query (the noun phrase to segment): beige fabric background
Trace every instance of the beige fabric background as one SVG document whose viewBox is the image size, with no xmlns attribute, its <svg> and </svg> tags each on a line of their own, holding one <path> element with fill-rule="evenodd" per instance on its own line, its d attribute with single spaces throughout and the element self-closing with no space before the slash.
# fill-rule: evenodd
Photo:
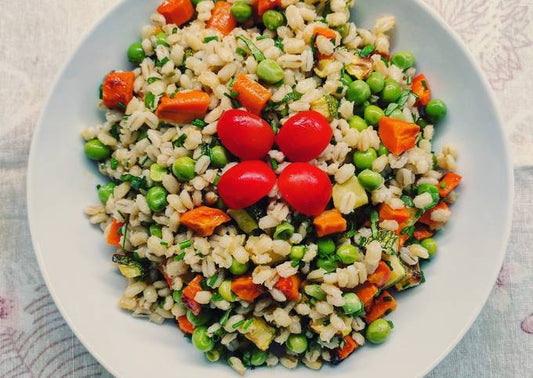
<svg viewBox="0 0 533 378">
<path fill-rule="evenodd" d="M 25 192 L 26 165 L 31 136 L 41 107 L 54 78 L 76 45 L 94 22 L 119 0 L 30 0 L 18 1 L 0 0 L 0 180 L 0 377 L 84 377 L 109 375 L 85 350 L 66 325 L 49 296 L 38 269 L 31 245 L 26 217 Z M 504 266 L 489 300 L 472 329 L 448 357 L 431 373 L 429 377 L 533 377 L 533 101 L 533 0 L 424 0 L 465 40 L 488 77 L 499 102 L 514 153 L 516 196 L 512 236 Z"/>
</svg>

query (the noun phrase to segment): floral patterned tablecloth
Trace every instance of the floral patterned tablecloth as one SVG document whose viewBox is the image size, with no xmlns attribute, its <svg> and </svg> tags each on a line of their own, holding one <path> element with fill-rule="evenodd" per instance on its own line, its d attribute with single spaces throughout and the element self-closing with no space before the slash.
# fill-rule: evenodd
<svg viewBox="0 0 533 378">
<path fill-rule="evenodd" d="M 31 136 L 41 107 L 55 75 L 83 35 L 98 18 L 115 4 L 118 0 L 34 0 L 16 1 L 0 0 L 0 97 L 2 104 L 0 111 L 0 364 L 0 377 L 71 377 L 110 376 L 80 344 L 63 320 L 47 291 L 40 274 L 30 241 L 25 200 L 26 167 Z M 424 0 L 462 37 L 474 54 L 487 76 L 499 102 L 514 155 L 516 187 L 512 235 L 503 267 L 487 304 L 472 328 L 452 352 L 429 376 L 434 377 L 533 377 L 533 79 L 533 0 Z"/>
</svg>

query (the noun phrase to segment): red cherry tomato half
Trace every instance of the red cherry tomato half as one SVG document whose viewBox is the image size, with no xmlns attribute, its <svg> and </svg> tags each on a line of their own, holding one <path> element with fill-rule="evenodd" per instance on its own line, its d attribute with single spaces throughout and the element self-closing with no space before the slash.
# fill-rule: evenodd
<svg viewBox="0 0 533 378">
<path fill-rule="evenodd" d="M 303 214 L 310 216 L 315 216 L 321 214 L 325 209 L 331 197 L 332 191 L 332 186 L 327 174 L 315 166 L 308 163 L 292 163 L 284 169 L 278 179 L 278 187 L 282 196 L 289 205 L 295 210 Z"/>
<path fill-rule="evenodd" d="M 233 154 L 243 160 L 255 160 L 263 158 L 272 148 L 274 141 L 274 133 L 271 127 L 261 118 L 244 110 L 232 109 L 225 112 L 218 121 L 217 128 L 218 135 L 223 145 Z"/>
<path fill-rule="evenodd" d="M 225 204 L 232 209 L 241 209 L 252 205 L 268 194 L 276 182 L 276 176 L 272 169 L 265 163 L 261 161 L 244 161 L 231 168 L 222 175 L 218 184 L 218 193 Z"/>
<path fill-rule="evenodd" d="M 280 149 L 291 161 L 298 162 L 307 162 L 319 156 L 327 147 L 332 137 L 332 129 L 326 118 L 316 111 L 304 111 L 288 119 L 282 127 L 276 138 L 276 142 Z"/>
</svg>

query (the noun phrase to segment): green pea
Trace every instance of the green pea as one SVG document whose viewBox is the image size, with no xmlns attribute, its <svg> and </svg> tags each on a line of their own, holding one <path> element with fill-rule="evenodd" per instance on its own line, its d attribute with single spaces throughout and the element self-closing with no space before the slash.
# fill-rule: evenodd
<svg viewBox="0 0 533 378">
<path fill-rule="evenodd" d="M 368 191 L 372 191 L 378 188 L 382 185 L 384 180 L 382 176 L 378 173 L 372 171 L 368 169 L 364 169 L 358 176 L 358 179 L 360 184 Z"/>
<path fill-rule="evenodd" d="M 384 155 L 388 156 L 390 152 L 388 150 L 381 142 L 380 145 L 377 151 L 378 156 L 380 156 Z"/>
<path fill-rule="evenodd" d="M 167 37 L 168 37 L 166 33 L 160 33 L 155 36 L 156 44 L 157 45 L 169 46 L 167 42 Z"/>
<path fill-rule="evenodd" d="M 328 258 L 321 258 L 317 260 L 317 264 L 318 268 L 324 269 L 326 272 L 330 273 L 334 271 L 338 268 L 338 264 L 334 256 L 332 256 Z"/>
<path fill-rule="evenodd" d="M 345 303 L 342 307 L 345 314 L 350 315 L 356 316 L 360 314 L 364 311 L 364 305 L 356 294 L 349 292 L 351 293 L 346 293 L 342 295 L 343 299 L 344 299 Z"/>
<path fill-rule="evenodd" d="M 231 289 L 231 280 L 226 280 L 221 283 L 221 284 L 218 289 L 219 294 L 221 295 L 223 299 L 229 302 L 233 302 L 236 298 L 234 294 Z"/>
<path fill-rule="evenodd" d="M 366 338 L 372 343 L 376 344 L 380 344 L 384 342 L 387 338 L 389 334 L 392 327 L 390 323 L 384 319 L 377 319 L 370 324 L 367 329 L 366 334 Z"/>
<path fill-rule="evenodd" d="M 255 349 L 252 353 L 250 357 L 250 361 L 251 365 L 255 366 L 259 366 L 263 365 L 266 361 L 268 357 L 268 353 L 258 349 Z"/>
<path fill-rule="evenodd" d="M 311 285 L 306 285 L 304 289 L 305 293 L 311 297 L 316 298 L 314 299 L 322 300 L 326 299 L 326 295 L 320 285 L 316 284 L 309 284 Z"/>
<path fill-rule="evenodd" d="M 271 30 L 275 31 L 279 27 L 283 25 L 285 21 L 285 19 L 282 13 L 275 10 L 268 10 L 263 14 L 262 18 L 264 26 L 268 29 Z"/>
<path fill-rule="evenodd" d="M 167 169 L 157 164 L 152 164 L 150 167 L 150 177 L 152 181 L 157 182 L 162 182 L 164 174 L 168 173 L 167 172 Z"/>
<path fill-rule="evenodd" d="M 161 226 L 156 224 L 152 224 L 149 228 L 150 235 L 155 236 L 161 239 L 163 235 L 162 234 L 162 230 Z"/>
<path fill-rule="evenodd" d="M 376 71 L 370 74 L 366 81 L 372 92 L 373 93 L 379 93 L 384 89 L 385 83 L 385 76 L 381 73 Z"/>
<path fill-rule="evenodd" d="M 362 104 L 370 97 L 371 93 L 370 88 L 367 83 L 361 80 L 358 80 L 351 83 L 348 88 L 346 95 L 347 100 L 353 102 L 355 106 Z"/>
<path fill-rule="evenodd" d="M 231 13 L 237 22 L 241 23 L 245 23 L 246 22 L 251 18 L 252 14 L 252 8 L 250 4 L 242 1 L 236 1 L 231 7 Z"/>
<path fill-rule="evenodd" d="M 322 255 L 327 254 L 331 254 L 335 252 L 336 247 L 334 241 L 330 238 L 323 238 L 318 240 L 317 244 L 318 248 L 318 253 Z"/>
<path fill-rule="evenodd" d="M 358 248 L 352 245 L 340 245 L 336 252 L 337 256 L 342 263 L 347 264 L 352 264 L 357 261 L 359 257 L 359 253 L 360 253 Z"/>
<path fill-rule="evenodd" d="M 384 112 L 382 109 L 375 105 L 368 105 L 364 110 L 364 118 L 367 123 L 371 125 L 376 125 L 378 124 L 380 119 L 385 116 Z"/>
<path fill-rule="evenodd" d="M 398 67 L 403 70 L 405 70 L 414 66 L 415 64 L 415 59 L 413 54 L 409 51 L 398 51 L 392 55 L 391 60 L 392 64 L 396 65 Z"/>
<path fill-rule="evenodd" d="M 157 186 L 149 189 L 146 195 L 146 200 L 149 207 L 153 212 L 159 212 L 163 210 L 168 204 L 166 199 L 167 195 L 167 191 L 161 187 Z"/>
<path fill-rule="evenodd" d="M 440 197 L 438 189 L 435 185 L 427 184 L 422 184 L 417 187 L 417 194 L 419 195 L 424 193 L 428 193 L 431 195 L 432 199 L 432 203 L 423 209 L 427 210 L 434 207 L 439 203 Z"/>
<path fill-rule="evenodd" d="M 248 268 L 248 264 L 247 263 L 243 264 L 239 263 L 237 260 L 233 259 L 232 262 L 232 263 L 229 269 L 232 274 L 237 275 L 241 275 L 247 272 Z"/>
<path fill-rule="evenodd" d="M 385 85 L 382 92 L 381 93 L 382 100 L 386 103 L 394 103 L 400 98 L 402 91 L 401 85 L 396 81 L 392 79 L 386 79 L 385 81 Z"/>
<path fill-rule="evenodd" d="M 95 161 L 102 161 L 109 157 L 111 153 L 110 149 L 106 146 L 98 139 L 93 139 L 86 142 L 84 148 L 85 153 L 88 158 Z"/>
<path fill-rule="evenodd" d="M 349 126 L 359 131 L 361 131 L 365 130 L 368 126 L 368 125 L 364 119 L 359 116 L 355 115 L 349 120 Z"/>
<path fill-rule="evenodd" d="M 401 120 L 405 120 L 405 117 L 403 113 L 400 109 L 396 109 L 388 116 L 391 118 L 393 118 Z"/>
<path fill-rule="evenodd" d="M 191 157 L 185 156 L 186 157 L 181 157 L 175 160 L 172 166 L 172 173 L 176 176 L 178 180 L 184 182 L 189 181 L 195 177 L 195 162 Z"/>
<path fill-rule="evenodd" d="M 284 222 L 277 226 L 275 231 L 273 235 L 273 238 L 279 240 L 288 240 L 293 236 L 294 232 L 294 226 L 287 222 Z"/>
<path fill-rule="evenodd" d="M 294 353 L 300 354 L 305 352 L 307 350 L 308 344 L 307 338 L 303 335 L 301 334 L 297 335 L 295 334 L 291 334 L 287 340 L 286 343 L 287 348 Z"/>
<path fill-rule="evenodd" d="M 298 261 L 300 261 L 303 257 L 305 253 L 305 248 L 304 246 L 296 245 L 298 246 L 293 246 L 291 247 L 290 256 L 291 260 Z"/>
<path fill-rule="evenodd" d="M 197 315 L 195 315 L 192 311 L 188 310 L 186 314 L 187 318 L 192 325 L 196 327 L 201 326 L 205 324 L 209 321 L 211 317 L 208 311 L 202 311 Z"/>
<path fill-rule="evenodd" d="M 421 245 L 427 250 L 430 257 L 431 258 L 433 258 L 436 254 L 438 248 L 437 245 L 436 241 L 432 238 L 427 238 L 421 241 Z"/>
<path fill-rule="evenodd" d="M 141 42 L 136 42 L 131 45 L 130 46 L 127 51 L 128 60 L 132 63 L 139 64 L 144 60 L 146 56 Z"/>
<path fill-rule="evenodd" d="M 183 305 L 182 300 L 182 290 L 175 290 L 174 292 L 173 290 L 172 296 L 175 303 L 179 305 Z"/>
<path fill-rule="evenodd" d="M 425 110 L 427 118 L 433 123 L 437 123 L 444 119 L 447 113 L 447 107 L 444 102 L 438 99 L 432 99 L 426 106 Z"/>
<path fill-rule="evenodd" d="M 195 329 L 192 336 L 192 341 L 194 346 L 201 351 L 205 353 L 210 351 L 214 348 L 215 344 L 213 340 L 208 336 L 207 331 L 207 326 L 202 326 Z"/>
<path fill-rule="evenodd" d="M 258 64 L 256 72 L 259 78 L 267 83 L 272 84 L 278 83 L 284 79 L 285 74 L 282 68 L 274 61 L 270 59 L 265 59 Z"/>
<path fill-rule="evenodd" d="M 354 153 L 353 160 L 354 163 L 357 168 L 362 170 L 371 168 L 373 163 L 376 159 L 377 158 L 377 154 L 375 150 L 371 148 L 365 151 L 357 151 Z"/>
<path fill-rule="evenodd" d="M 116 186 L 116 184 L 112 182 L 109 182 L 99 187 L 98 192 L 98 196 L 100 200 L 103 204 L 106 204 L 109 198 L 113 193 L 114 189 Z"/>
<path fill-rule="evenodd" d="M 211 163 L 217 168 L 221 168 L 225 167 L 228 163 L 228 159 L 227 155 L 226 150 L 224 147 L 220 146 L 216 146 L 211 149 Z"/>
<path fill-rule="evenodd" d="M 206 352 L 205 355 L 209 362 L 215 362 L 219 360 L 221 356 L 221 353 L 219 349 L 215 348 L 210 351 Z"/>
</svg>

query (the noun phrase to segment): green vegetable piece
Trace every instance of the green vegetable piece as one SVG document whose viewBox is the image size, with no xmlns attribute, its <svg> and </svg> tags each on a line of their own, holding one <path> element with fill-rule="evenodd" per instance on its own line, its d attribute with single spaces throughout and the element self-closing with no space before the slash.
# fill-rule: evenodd
<svg viewBox="0 0 533 378">
<path fill-rule="evenodd" d="M 302 245 L 293 245 L 291 248 L 290 258 L 294 261 L 299 261 L 304 258 L 305 252 L 305 247 Z"/>
<path fill-rule="evenodd" d="M 391 60 L 392 64 L 396 65 L 398 67 L 403 70 L 405 70 L 414 66 L 415 64 L 415 60 L 414 56 L 411 52 L 407 51 L 398 51 L 392 55 Z"/>
<path fill-rule="evenodd" d="M 110 156 L 111 152 L 109 148 L 103 144 L 99 139 L 93 139 L 86 142 L 84 148 L 85 153 L 88 158 L 95 161 L 102 161 L 106 159 Z"/>
<path fill-rule="evenodd" d="M 205 353 L 206 358 L 211 362 L 216 362 L 220 359 L 221 355 L 221 353 L 219 349 L 215 348 L 210 351 Z"/>
<path fill-rule="evenodd" d="M 238 260 L 233 259 L 232 262 L 232 263 L 229 269 L 232 274 L 237 275 L 242 275 L 247 272 L 248 268 L 248 263 L 242 264 L 237 261 Z"/>
<path fill-rule="evenodd" d="M 436 241 L 432 238 L 427 238 L 423 240 L 422 239 L 421 245 L 428 251 L 430 258 L 433 258 L 436 254 L 438 248 L 437 245 Z"/>
<path fill-rule="evenodd" d="M 225 167 L 228 163 L 228 159 L 226 150 L 224 147 L 220 146 L 214 146 L 211 150 L 211 162 L 213 166 L 217 168 L 221 168 Z"/>
<path fill-rule="evenodd" d="M 381 93 L 382 100 L 386 103 L 393 103 L 397 101 L 400 97 L 402 93 L 402 89 L 400 84 L 396 81 L 392 79 L 386 79 L 385 81 L 385 85 L 383 90 Z"/>
<path fill-rule="evenodd" d="M 377 151 L 378 156 L 380 156 L 384 155 L 388 156 L 390 152 L 388 150 L 381 142 L 380 145 Z"/>
<path fill-rule="evenodd" d="M 149 207 L 153 212 L 158 212 L 162 211 L 166 207 L 168 203 L 166 199 L 168 193 L 164 188 L 157 186 L 149 189 L 146 195 L 146 200 Z"/>
<path fill-rule="evenodd" d="M 263 23 L 267 29 L 275 31 L 278 27 L 282 26 L 285 22 L 285 19 L 282 13 L 278 11 L 274 10 L 267 10 L 263 15 L 262 17 Z"/>
<path fill-rule="evenodd" d="M 191 0 L 191 1 L 194 6 L 198 5 L 201 1 L 206 1 L 204 0 Z"/>
<path fill-rule="evenodd" d="M 434 123 L 438 123 L 444 119 L 447 113 L 447 107 L 443 101 L 438 99 L 433 99 L 427 104 L 425 109 L 426 115 L 429 120 Z"/>
<path fill-rule="evenodd" d="M 336 248 L 334 241 L 330 238 L 322 238 L 317 241 L 318 251 L 319 255 L 328 255 L 334 253 Z"/>
<path fill-rule="evenodd" d="M 349 28 L 347 23 L 344 24 L 336 27 L 334 29 L 340 34 L 341 38 L 345 38 L 348 34 L 349 32 Z"/>
<path fill-rule="evenodd" d="M 349 121 L 349 126 L 359 131 L 361 131 L 365 130 L 368 126 L 368 125 L 364 119 L 356 115 L 354 115 Z"/>
<path fill-rule="evenodd" d="M 311 284 L 305 286 L 304 290 L 307 295 L 318 300 L 322 300 L 326 299 L 326 295 L 320 285 L 316 284 Z"/>
<path fill-rule="evenodd" d="M 376 71 L 370 74 L 366 81 L 372 93 L 376 94 L 381 92 L 384 89 L 385 85 L 385 76 L 381 73 Z"/>
<path fill-rule="evenodd" d="M 350 179 L 342 184 L 338 183 L 334 185 L 332 195 L 333 201 L 336 208 L 341 208 L 343 200 L 347 194 L 353 194 L 355 197 L 355 201 L 353 204 L 353 210 L 365 205 L 369 202 L 368 196 L 366 192 L 364 187 L 361 185 L 356 176 L 352 176 Z"/>
<path fill-rule="evenodd" d="M 251 233 L 259 228 L 257 221 L 245 210 L 234 210 L 232 209 L 227 211 L 228 215 L 233 219 L 234 219 L 237 224 L 241 230 L 248 234 Z"/>
<path fill-rule="evenodd" d="M 358 179 L 360 184 L 368 191 L 372 191 L 378 188 L 383 184 L 384 180 L 382 176 L 378 173 L 372 171 L 368 169 L 364 169 L 358 176 Z"/>
<path fill-rule="evenodd" d="M 266 59 L 262 52 L 261 51 L 251 40 L 247 38 L 242 35 L 240 35 L 236 37 L 243 42 L 244 42 L 254 57 L 254 59 L 258 62 L 260 62 Z"/>
<path fill-rule="evenodd" d="M 361 80 L 356 80 L 349 85 L 347 90 L 346 95 L 347 100 L 353 102 L 356 106 L 362 104 L 371 97 L 371 93 L 370 88 L 368 84 Z"/>
<path fill-rule="evenodd" d="M 368 105 L 364 110 L 364 118 L 367 123 L 374 126 L 378 124 L 380 119 L 385 116 L 384 111 L 380 108 L 378 106 L 372 105 Z"/>
<path fill-rule="evenodd" d="M 155 236 L 161 239 L 162 239 L 162 228 L 161 226 L 156 224 L 152 224 L 151 226 L 150 224 L 149 231 L 151 236 Z"/>
<path fill-rule="evenodd" d="M 146 56 L 141 42 L 136 42 L 131 45 L 130 46 L 127 51 L 128 60 L 132 63 L 139 64 L 144 60 Z"/>
<path fill-rule="evenodd" d="M 231 13 L 237 22 L 241 23 L 245 23 L 246 22 L 251 18 L 252 14 L 252 8 L 250 4 L 243 1 L 238 1 L 234 3 L 233 3 L 231 7 Z"/>
<path fill-rule="evenodd" d="M 405 117 L 403 113 L 400 109 L 396 109 L 388 116 L 391 118 L 393 118 L 401 120 L 405 120 Z"/>
<path fill-rule="evenodd" d="M 370 324 L 367 329 L 366 333 L 366 337 L 371 343 L 376 344 L 380 344 L 384 342 L 387 338 L 391 330 L 391 326 L 387 320 L 383 319 L 377 319 Z"/>
<path fill-rule="evenodd" d="M 204 325 L 209 321 L 211 317 L 210 313 L 206 310 L 202 310 L 198 315 L 195 315 L 192 311 L 188 310 L 186 314 L 187 318 L 192 325 L 196 327 Z"/>
<path fill-rule="evenodd" d="M 218 289 L 219 294 L 221 295 L 223 299 L 229 302 L 232 302 L 236 300 L 236 296 L 234 294 L 231 289 L 231 280 L 226 280 L 221 283 L 221 284 Z"/>
<path fill-rule="evenodd" d="M 354 316 L 358 316 L 364 312 L 364 305 L 356 294 L 351 292 L 347 293 L 344 293 L 342 296 L 345 302 L 345 303 L 342 307 L 345 314 Z"/>
<path fill-rule="evenodd" d="M 98 196 L 100 200 L 103 204 L 106 204 L 109 198 L 113 193 L 114 189 L 116 186 L 116 184 L 112 182 L 109 182 L 99 187 L 98 192 Z"/>
<path fill-rule="evenodd" d="M 167 37 L 168 37 L 166 33 L 161 32 L 155 36 L 156 45 L 158 45 L 169 46 L 167 42 Z"/>
<path fill-rule="evenodd" d="M 327 272 L 330 273 L 334 271 L 338 268 L 338 264 L 334 256 L 332 256 L 328 258 L 321 258 L 317 260 L 317 266 L 322 269 L 323 269 Z"/>
<path fill-rule="evenodd" d="M 260 62 L 257 67 L 257 74 L 260 79 L 267 83 L 272 84 L 278 83 L 284 79 L 285 74 L 282 68 L 274 61 L 270 59 L 265 59 Z"/>
<path fill-rule="evenodd" d="M 133 278 L 140 277 L 144 276 L 147 272 L 146 268 L 144 267 L 142 263 L 126 255 L 114 254 L 111 260 L 118 265 L 119 270 L 124 277 L 129 278 Z"/>
<path fill-rule="evenodd" d="M 167 169 L 166 168 L 154 163 L 150 167 L 150 177 L 152 181 L 157 182 L 162 182 L 163 176 L 167 173 Z"/>
<path fill-rule="evenodd" d="M 422 184 L 417 187 L 417 194 L 419 195 L 424 193 L 428 193 L 431 195 L 432 199 L 432 203 L 424 208 L 425 211 L 434 207 L 439 203 L 440 199 L 440 197 L 438 189 L 435 185 L 427 184 Z"/>
<path fill-rule="evenodd" d="M 304 353 L 307 349 L 308 345 L 308 341 L 305 335 L 301 334 L 297 335 L 298 334 L 291 334 L 287 340 L 286 343 L 287 348 L 294 353 L 299 354 L 300 354 Z"/>
<path fill-rule="evenodd" d="M 294 233 L 294 226 L 287 222 L 284 222 L 277 226 L 273 236 L 274 239 L 281 240 L 289 240 L 292 236 Z"/>
<path fill-rule="evenodd" d="M 403 291 L 420 285 L 425 281 L 424 276 L 419 263 L 413 265 L 406 265 L 406 273 L 404 277 L 399 281 L 395 285 L 395 289 L 398 291 Z"/>
<path fill-rule="evenodd" d="M 195 329 L 192 336 L 192 341 L 194 346 L 202 352 L 209 352 L 214 348 L 215 344 L 213 340 L 208 336 L 207 331 L 207 326 L 202 326 Z"/>
<path fill-rule="evenodd" d="M 262 366 L 266 361 L 268 357 L 268 353 L 264 351 L 257 349 L 255 349 L 252 353 L 250 357 L 250 364 L 254 366 Z"/>
<path fill-rule="evenodd" d="M 371 148 L 365 151 L 357 151 L 354 153 L 353 160 L 354 163 L 357 168 L 362 170 L 367 169 L 371 169 L 372 167 L 373 162 L 377 159 L 377 154 L 375 150 Z"/>
<path fill-rule="evenodd" d="M 179 181 L 185 182 L 189 181 L 195 177 L 195 161 L 191 158 L 187 156 L 179 158 L 175 160 L 172 166 L 172 171 L 173 173 Z"/>
<path fill-rule="evenodd" d="M 358 248 L 356 246 L 350 245 L 341 245 L 337 250 L 336 254 L 340 261 L 345 264 L 352 264 L 358 260 L 360 252 Z"/>
</svg>

